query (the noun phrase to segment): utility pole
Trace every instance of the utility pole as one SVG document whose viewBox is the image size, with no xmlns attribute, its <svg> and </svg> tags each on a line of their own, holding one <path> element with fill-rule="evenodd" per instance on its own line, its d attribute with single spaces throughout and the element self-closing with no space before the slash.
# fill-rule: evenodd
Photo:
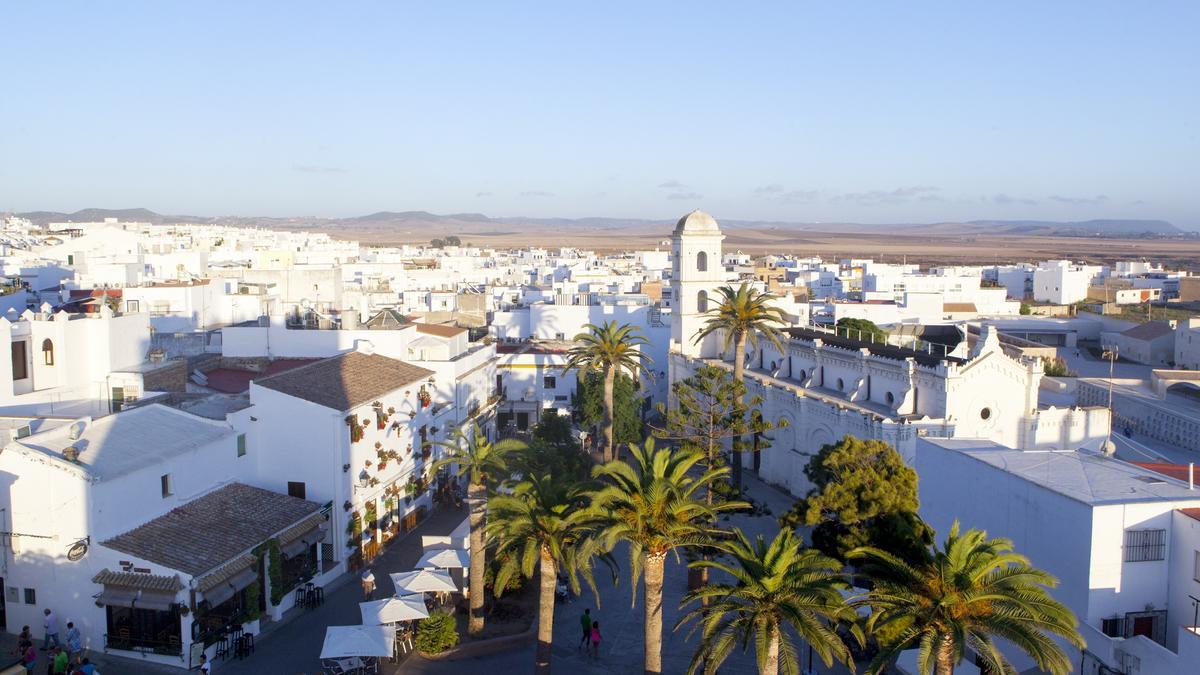
<svg viewBox="0 0 1200 675">
<path fill-rule="evenodd" d="M 1108 407 L 1110 414 L 1110 425 L 1107 436 L 1104 450 L 1107 452 L 1109 448 L 1113 447 L 1112 440 L 1113 406 L 1113 385 L 1115 362 L 1119 350 L 1118 345 L 1114 344 L 1104 347 L 1103 357 L 1110 359 L 1110 369 L 1108 381 Z"/>
</svg>

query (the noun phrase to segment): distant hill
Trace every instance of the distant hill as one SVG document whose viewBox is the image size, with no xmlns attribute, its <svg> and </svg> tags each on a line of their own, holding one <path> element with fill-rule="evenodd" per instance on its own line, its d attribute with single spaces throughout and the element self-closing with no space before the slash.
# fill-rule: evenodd
<svg viewBox="0 0 1200 675">
<path fill-rule="evenodd" d="M 41 211 L 16 214 L 40 224 L 52 222 L 94 222 L 108 218 L 149 223 L 207 223 L 299 229 L 338 230 L 380 233 L 395 229 L 410 233 L 428 229 L 431 237 L 455 233 L 485 235 L 521 227 L 550 231 L 565 228 L 581 231 L 628 231 L 669 233 L 675 220 L 593 217 L 569 218 L 490 217 L 479 213 L 434 214 L 426 211 L 380 212 L 347 218 L 226 216 L 206 217 L 183 215 L 162 215 L 143 208 L 121 209 L 100 209 L 90 208 L 71 213 Z M 976 220 L 963 222 L 875 224 L 826 222 L 818 223 L 721 219 L 721 226 L 731 230 L 753 230 L 775 232 L 895 233 L 950 236 L 979 234 L 1037 236 L 1177 236 L 1185 233 L 1169 222 L 1158 220 L 1096 220 L 1064 222 L 1029 220 Z"/>
</svg>

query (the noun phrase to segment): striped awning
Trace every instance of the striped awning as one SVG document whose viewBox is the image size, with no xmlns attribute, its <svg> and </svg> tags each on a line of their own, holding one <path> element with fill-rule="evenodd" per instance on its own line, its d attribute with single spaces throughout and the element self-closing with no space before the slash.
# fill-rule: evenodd
<svg viewBox="0 0 1200 675">
<path fill-rule="evenodd" d="M 115 588 L 156 592 L 173 596 L 178 591 L 185 587 L 177 575 L 167 576 L 127 572 L 115 572 L 105 568 L 98 572 L 92 579 L 93 583 L 101 584 L 108 588 Z"/>
<path fill-rule="evenodd" d="M 252 554 L 245 554 L 223 565 L 197 579 L 196 588 L 200 592 L 205 593 L 224 584 L 231 579 L 241 574 L 246 570 L 252 568 L 257 564 L 258 558 Z"/>
<path fill-rule="evenodd" d="M 257 570 L 252 567 L 243 570 L 219 585 L 203 592 L 204 599 L 208 601 L 211 606 L 217 606 L 233 597 L 238 592 L 258 580 Z"/>
</svg>

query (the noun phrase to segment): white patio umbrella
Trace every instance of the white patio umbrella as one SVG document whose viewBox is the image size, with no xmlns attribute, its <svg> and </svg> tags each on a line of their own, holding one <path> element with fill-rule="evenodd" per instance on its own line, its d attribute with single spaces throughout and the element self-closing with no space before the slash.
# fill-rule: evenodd
<svg viewBox="0 0 1200 675">
<path fill-rule="evenodd" d="M 369 625 L 390 624 L 398 622 L 427 618 L 428 614 L 422 594 L 410 594 L 397 597 L 359 603 L 363 625 Z"/>
<path fill-rule="evenodd" d="M 333 659 L 355 657 L 385 657 L 390 658 L 394 655 L 396 628 L 391 625 L 359 625 L 357 626 L 328 626 L 320 658 L 325 659 Z"/>
<path fill-rule="evenodd" d="M 410 593 L 439 592 L 458 592 L 458 588 L 450 576 L 449 572 L 443 569 L 419 569 L 410 572 L 394 573 L 389 575 L 395 587 L 397 595 L 402 595 Z"/>
<path fill-rule="evenodd" d="M 469 553 L 465 550 L 454 548 L 426 550 L 417 564 L 418 568 L 441 568 L 445 569 L 469 567 Z"/>
</svg>

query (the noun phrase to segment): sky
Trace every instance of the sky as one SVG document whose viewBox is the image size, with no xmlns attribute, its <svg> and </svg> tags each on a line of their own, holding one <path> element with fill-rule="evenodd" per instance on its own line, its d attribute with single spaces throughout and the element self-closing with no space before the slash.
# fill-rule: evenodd
<svg viewBox="0 0 1200 675">
<path fill-rule="evenodd" d="M 381 211 L 479 212 L 494 216 L 671 218 L 698 207 L 726 219 L 884 223 L 984 219 L 1153 218 L 1200 230 L 1200 2 L 759 2 L 421 2 L 206 2 L 8 2 L 0 11 L 0 211 L 145 207 L 165 214 L 339 217 Z"/>
</svg>

